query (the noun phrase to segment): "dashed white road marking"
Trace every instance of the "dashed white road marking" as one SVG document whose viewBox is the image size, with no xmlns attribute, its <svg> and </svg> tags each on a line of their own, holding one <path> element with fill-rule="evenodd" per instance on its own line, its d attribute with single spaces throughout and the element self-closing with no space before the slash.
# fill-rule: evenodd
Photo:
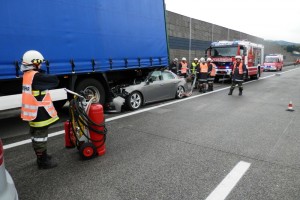
<svg viewBox="0 0 300 200">
<path fill-rule="evenodd" d="M 207 200 L 224 200 L 229 194 L 235 186 L 243 176 L 249 168 L 251 164 L 243 161 L 240 161 L 231 171 L 222 181 L 210 194 L 206 199 Z"/>
</svg>

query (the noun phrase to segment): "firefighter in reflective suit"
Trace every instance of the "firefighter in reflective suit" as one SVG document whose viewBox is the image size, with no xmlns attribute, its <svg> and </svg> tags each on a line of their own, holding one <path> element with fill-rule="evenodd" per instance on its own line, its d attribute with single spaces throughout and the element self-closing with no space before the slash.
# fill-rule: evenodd
<svg viewBox="0 0 300 200">
<path fill-rule="evenodd" d="M 206 91 L 213 91 L 213 84 L 215 79 L 216 71 L 216 65 L 214 64 L 212 59 L 211 58 L 207 58 L 208 72 L 209 76 L 207 80 L 208 82 L 208 90 Z"/>
<path fill-rule="evenodd" d="M 236 61 L 235 60 L 232 72 L 232 84 L 229 91 L 228 95 L 232 95 L 232 93 L 236 85 L 237 84 L 238 84 L 239 90 L 239 96 L 243 95 L 242 94 L 243 88 L 242 84 L 245 78 L 246 78 L 246 74 L 247 70 L 245 64 L 243 64 L 242 59 L 242 57 L 238 55 L 238 56 L 235 57 Z"/>
<path fill-rule="evenodd" d="M 40 169 L 47 169 L 52 168 L 58 166 L 53 160 L 51 156 L 47 154 L 47 149 L 48 127 L 55 122 L 59 120 L 57 113 L 53 105 L 48 89 L 52 89 L 58 86 L 59 82 L 58 78 L 56 76 L 48 75 L 42 73 L 41 66 L 44 61 L 44 58 L 40 52 L 34 50 L 26 51 L 23 57 L 22 62 L 21 69 L 24 73 L 23 78 L 22 93 L 22 97 L 21 118 L 25 121 L 29 121 L 31 139 L 33 148 L 37 157 L 37 164 Z"/>
<path fill-rule="evenodd" d="M 200 63 L 198 68 L 197 69 L 198 73 L 199 87 L 199 92 L 201 92 L 205 93 L 206 91 L 206 87 L 208 75 L 208 66 L 205 60 L 206 59 L 202 57 L 201 59 L 200 57 Z"/>
</svg>

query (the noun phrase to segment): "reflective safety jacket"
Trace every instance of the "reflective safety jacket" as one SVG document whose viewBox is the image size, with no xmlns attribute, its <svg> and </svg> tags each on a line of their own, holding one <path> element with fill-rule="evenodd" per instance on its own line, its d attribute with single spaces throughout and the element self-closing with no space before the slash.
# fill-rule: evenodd
<svg viewBox="0 0 300 200">
<path fill-rule="evenodd" d="M 243 68 L 243 64 L 244 63 L 240 62 L 238 67 L 239 71 L 238 69 L 239 73 L 239 74 L 243 74 L 244 72 Z M 235 61 L 233 68 L 233 73 L 234 73 L 237 66 L 236 67 L 237 63 Z"/>
<path fill-rule="evenodd" d="M 191 66 L 192 64 L 191 68 L 191 72 L 192 74 L 196 74 L 196 69 L 198 65 L 198 63 L 192 62 Z"/>
<path fill-rule="evenodd" d="M 211 76 L 213 76 L 213 78 L 216 74 L 216 65 L 214 63 L 210 63 L 209 67 L 210 75 Z"/>
<path fill-rule="evenodd" d="M 206 63 L 202 64 L 204 63 L 200 63 L 200 73 L 207 73 L 208 71 L 208 65 Z"/>
<path fill-rule="evenodd" d="M 182 61 L 181 64 L 181 74 L 186 74 L 187 72 L 187 66 L 188 66 L 187 62 L 183 63 Z"/>
<path fill-rule="evenodd" d="M 25 72 L 23 76 L 22 97 L 21 118 L 25 121 L 29 121 L 30 126 L 35 127 L 42 127 L 47 126 L 51 124 L 59 119 L 57 115 L 57 113 L 51 99 L 50 94 L 47 89 L 46 91 L 32 90 L 32 85 L 33 79 L 36 73 L 39 73 L 36 71 L 31 70 L 26 72 Z M 37 118 L 38 114 L 38 110 L 42 108 L 43 108 L 45 109 L 49 115 L 48 119 L 40 121 L 32 121 Z M 41 96 L 43 97 L 41 101 L 38 101 L 36 97 Z"/>
</svg>

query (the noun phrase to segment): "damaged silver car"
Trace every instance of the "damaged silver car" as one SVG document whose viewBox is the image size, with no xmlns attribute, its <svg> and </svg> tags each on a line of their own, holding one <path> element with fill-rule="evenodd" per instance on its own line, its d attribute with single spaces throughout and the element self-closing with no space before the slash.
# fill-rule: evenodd
<svg viewBox="0 0 300 200">
<path fill-rule="evenodd" d="M 177 75 L 170 71 L 166 70 L 158 71 L 153 71 L 148 74 L 148 76 L 139 80 L 135 79 L 133 84 L 123 85 L 119 85 L 112 88 L 112 92 L 115 98 L 114 98 L 112 103 L 116 111 L 121 111 L 121 106 L 126 106 L 130 110 L 135 110 L 139 109 L 143 105 L 149 103 L 170 99 L 176 98 L 180 99 L 183 98 L 185 92 L 188 88 L 186 80 L 177 76 Z"/>
</svg>

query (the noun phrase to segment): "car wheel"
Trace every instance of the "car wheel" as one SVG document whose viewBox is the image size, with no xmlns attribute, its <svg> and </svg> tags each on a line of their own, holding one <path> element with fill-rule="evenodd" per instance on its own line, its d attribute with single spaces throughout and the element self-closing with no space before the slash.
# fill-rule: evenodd
<svg viewBox="0 0 300 200">
<path fill-rule="evenodd" d="M 126 102 L 127 100 L 127 105 L 130 110 L 135 110 L 139 109 L 142 105 L 142 97 L 141 93 L 140 93 L 136 91 L 134 92 L 133 92 L 127 97 Z"/>
<path fill-rule="evenodd" d="M 176 98 L 179 99 L 183 98 L 184 90 L 183 86 L 178 86 L 176 93 Z"/>
</svg>

